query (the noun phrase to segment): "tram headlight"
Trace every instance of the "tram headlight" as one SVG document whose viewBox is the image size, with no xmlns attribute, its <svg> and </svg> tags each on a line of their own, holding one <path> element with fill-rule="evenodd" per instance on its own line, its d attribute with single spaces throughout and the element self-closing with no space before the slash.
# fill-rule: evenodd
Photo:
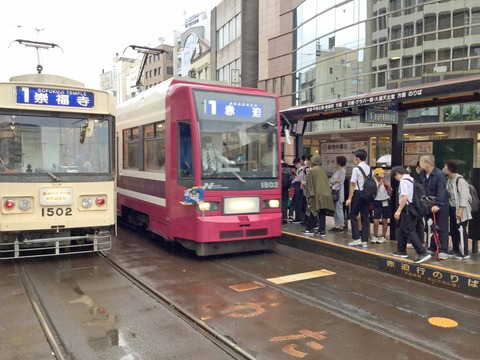
<svg viewBox="0 0 480 360">
<path fill-rule="evenodd" d="M 8 199 L 4 201 L 4 207 L 7 209 L 13 209 L 15 206 L 15 201 L 11 199 Z"/>
<path fill-rule="evenodd" d="M 276 199 L 269 199 L 264 201 L 264 208 L 269 209 L 275 209 L 280 208 L 280 200 Z"/>
<path fill-rule="evenodd" d="M 89 208 L 92 207 L 93 203 L 92 199 L 87 197 L 83 198 L 81 202 L 83 207 L 85 208 Z"/>
<path fill-rule="evenodd" d="M 218 211 L 220 208 L 220 204 L 217 202 L 205 202 L 197 204 L 197 210 L 201 212 L 207 212 Z"/>
<path fill-rule="evenodd" d="M 32 203 L 30 199 L 21 199 L 19 202 L 19 208 L 22 210 L 28 210 L 32 207 Z"/>
<path fill-rule="evenodd" d="M 245 214 L 249 214 L 260 213 L 260 209 L 261 205 L 260 197 L 225 197 L 224 200 L 224 209 L 223 207 L 224 214 L 228 215 Z"/>
</svg>

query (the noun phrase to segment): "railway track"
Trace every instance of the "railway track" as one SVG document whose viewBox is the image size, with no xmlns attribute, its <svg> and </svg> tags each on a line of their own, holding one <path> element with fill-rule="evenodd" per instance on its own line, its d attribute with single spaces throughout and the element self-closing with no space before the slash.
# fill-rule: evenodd
<svg viewBox="0 0 480 360">
<path fill-rule="evenodd" d="M 255 360 L 256 358 L 226 336 L 221 334 L 203 321 L 187 310 L 181 305 L 170 299 L 158 291 L 152 286 L 147 283 L 141 278 L 130 272 L 113 260 L 104 254 L 98 253 L 103 260 L 149 296 L 156 300 L 160 304 L 170 311 L 174 312 L 177 316 L 187 323 L 188 325 L 202 333 L 208 340 L 220 348 L 233 359 L 242 359 Z"/>
</svg>

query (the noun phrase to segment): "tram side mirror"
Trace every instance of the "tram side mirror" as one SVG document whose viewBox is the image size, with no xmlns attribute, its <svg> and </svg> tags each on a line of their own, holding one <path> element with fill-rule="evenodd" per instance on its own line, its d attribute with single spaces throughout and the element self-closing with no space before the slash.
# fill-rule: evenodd
<svg viewBox="0 0 480 360">
<path fill-rule="evenodd" d="M 88 119 L 87 124 L 85 137 L 90 138 L 93 134 L 95 126 L 95 120 L 93 119 Z"/>
<path fill-rule="evenodd" d="M 85 124 L 81 126 L 80 133 L 80 143 L 83 144 L 85 140 L 85 137 L 90 138 L 93 134 L 93 133 L 95 126 L 95 120 L 89 118 Z"/>
<path fill-rule="evenodd" d="M 80 144 L 83 144 L 85 140 L 86 130 L 87 128 L 87 124 L 85 124 L 81 126 L 80 131 Z"/>
</svg>

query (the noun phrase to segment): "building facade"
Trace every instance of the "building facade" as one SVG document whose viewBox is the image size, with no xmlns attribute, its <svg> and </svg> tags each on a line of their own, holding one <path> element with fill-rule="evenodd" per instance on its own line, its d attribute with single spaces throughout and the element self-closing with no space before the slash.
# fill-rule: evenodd
<svg viewBox="0 0 480 360">
<path fill-rule="evenodd" d="M 268 44 L 268 53 L 260 57 L 259 69 L 261 69 L 258 87 L 276 92 L 282 97 L 282 108 L 303 105 L 340 98 L 438 81 L 480 73 L 479 65 L 480 59 L 480 6 L 476 0 L 357 0 L 346 1 L 326 0 L 314 0 L 279 2 L 277 15 L 271 10 L 275 7 L 271 0 L 260 0 L 260 17 L 266 23 L 259 29 L 270 31 L 265 39 L 260 31 L 260 42 Z M 480 117 L 480 103 L 470 103 L 449 106 L 409 110 L 407 115 L 404 140 L 425 139 L 474 138 L 477 143 Z M 321 153 L 321 144 L 335 139 L 368 140 L 373 160 L 384 152 L 390 151 L 389 146 L 391 129 L 389 125 L 370 124 L 358 121 L 357 117 L 310 122 L 304 139 L 299 138 L 307 152 Z M 285 154 L 293 153 L 286 145 Z M 276 35 L 269 25 L 278 28 Z M 286 88 L 277 85 L 287 83 Z M 290 64 L 290 72 L 285 65 Z"/>
</svg>

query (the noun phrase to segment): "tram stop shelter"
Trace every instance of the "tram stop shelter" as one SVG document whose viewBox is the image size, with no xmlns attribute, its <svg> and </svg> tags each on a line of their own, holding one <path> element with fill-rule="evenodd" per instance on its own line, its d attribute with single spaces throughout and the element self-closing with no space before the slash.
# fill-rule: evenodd
<svg viewBox="0 0 480 360">
<path fill-rule="evenodd" d="M 391 124 L 391 166 L 402 164 L 402 151 L 405 119 L 407 114 L 407 110 L 413 109 L 442 106 L 480 101 L 480 74 L 471 76 L 457 77 L 442 81 L 420 84 L 401 88 L 393 89 L 331 100 L 303 106 L 296 106 L 280 111 L 282 122 L 282 130 L 288 129 L 292 135 L 296 137 L 296 155 L 303 152 L 302 138 L 308 122 L 342 118 L 343 117 L 359 116 L 359 122 Z M 395 221 L 390 221 L 391 239 L 395 239 Z M 393 180 L 392 185 L 395 194 L 398 186 Z M 392 198 L 392 203 L 396 207 L 396 199 Z"/>
</svg>

